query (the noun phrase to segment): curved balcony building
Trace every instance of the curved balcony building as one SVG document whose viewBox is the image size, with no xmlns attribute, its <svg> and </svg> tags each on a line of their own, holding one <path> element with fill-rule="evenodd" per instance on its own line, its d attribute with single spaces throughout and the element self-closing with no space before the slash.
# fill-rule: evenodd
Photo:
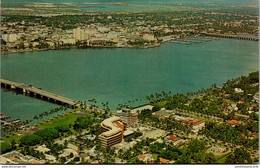
<svg viewBox="0 0 260 168">
<path fill-rule="evenodd" d="M 105 148 L 108 147 L 112 146 L 123 141 L 124 124 L 122 123 L 122 119 L 118 117 L 114 116 L 104 120 L 100 125 L 102 127 L 100 128 L 106 131 L 99 135 L 99 138 L 101 142 L 101 146 Z"/>
</svg>

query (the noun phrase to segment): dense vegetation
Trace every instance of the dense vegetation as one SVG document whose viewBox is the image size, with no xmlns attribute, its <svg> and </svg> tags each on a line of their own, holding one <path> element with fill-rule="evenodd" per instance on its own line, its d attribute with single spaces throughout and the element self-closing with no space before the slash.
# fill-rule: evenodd
<svg viewBox="0 0 260 168">
<path fill-rule="evenodd" d="M 5 143 L 1 142 L 1 154 L 5 153 L 9 151 L 11 151 L 11 149 L 12 149 L 10 144 L 9 143 Z"/>
<path fill-rule="evenodd" d="M 77 130 L 86 128 L 92 124 L 94 120 L 93 118 L 87 117 L 78 117 L 77 120 L 76 120 L 74 125 L 73 126 L 74 129 Z"/>
<path fill-rule="evenodd" d="M 35 135 L 39 135 L 38 136 L 43 138 L 43 140 L 48 141 L 55 139 L 59 137 L 59 132 L 55 129 L 51 128 L 48 128 L 41 130 L 34 133 Z"/>
<path fill-rule="evenodd" d="M 225 163 L 228 164 L 241 164 L 250 163 L 248 164 L 252 163 L 252 160 L 250 156 L 250 153 L 248 152 L 243 148 L 237 148 L 234 153 L 235 154 L 231 154 L 226 158 Z"/>
<path fill-rule="evenodd" d="M 40 144 L 42 141 L 43 140 L 42 137 L 41 137 L 37 135 L 25 135 L 27 136 L 23 136 L 20 141 L 22 145 L 29 146 L 33 146 L 37 144 Z"/>
<path fill-rule="evenodd" d="M 245 125 L 240 124 L 235 127 L 233 127 L 226 125 L 217 125 L 216 123 L 212 122 L 207 122 L 206 125 L 205 130 L 204 128 L 203 132 L 205 135 L 215 139 L 236 144 L 242 145 L 248 148 L 258 149 L 258 143 L 259 139 L 257 138 L 255 138 L 252 140 L 248 138 L 247 138 L 249 135 L 250 134 L 247 128 L 247 124 Z M 253 129 L 255 129 L 255 131 L 258 131 L 258 124 L 256 121 Z M 247 136 L 245 137 L 242 136 L 242 135 Z"/>
</svg>

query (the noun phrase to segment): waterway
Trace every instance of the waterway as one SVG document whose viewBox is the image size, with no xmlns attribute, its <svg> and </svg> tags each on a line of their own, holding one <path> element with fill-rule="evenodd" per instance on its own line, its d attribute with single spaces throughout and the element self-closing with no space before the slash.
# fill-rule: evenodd
<svg viewBox="0 0 260 168">
<path fill-rule="evenodd" d="M 23 5 L 24 3 L 28 4 L 35 3 L 67 3 L 77 5 L 72 7 L 68 6 L 62 7 L 63 8 L 76 9 L 80 9 L 88 11 L 110 12 L 117 11 L 134 11 L 155 10 L 157 9 L 164 10 L 172 9 L 172 7 L 196 7 L 209 8 L 224 7 L 227 5 L 254 5 L 258 6 L 259 3 L 258 0 L 220 0 L 222 1 L 216 0 L 192 0 L 194 1 L 186 0 L 163 0 L 165 1 L 157 0 L 141 0 L 143 1 L 137 0 L 97 0 L 2 0 L 2 7 L 7 8 L 25 7 Z"/>
<path fill-rule="evenodd" d="M 145 103 L 144 98 L 153 93 L 164 91 L 170 91 L 173 93 L 185 93 L 209 87 L 215 83 L 220 86 L 227 80 L 258 70 L 259 66 L 258 55 L 258 42 L 227 39 L 219 39 L 221 40 L 199 43 L 190 45 L 167 43 L 163 44 L 159 47 L 146 49 L 130 49 L 126 48 L 106 49 L 79 49 L 42 51 L 10 54 L 1 56 L 1 73 L 2 78 L 32 85 L 43 89 L 75 100 L 79 100 L 83 101 L 95 98 L 100 106 L 102 102 L 109 102 L 110 108 L 115 110 L 118 105 L 137 98 L 143 101 L 138 101 L 135 105 Z M 35 115 L 58 106 L 57 105 L 10 92 L 1 88 L 1 110 L 4 114 L 9 115 L 13 118 L 30 119 Z"/>
</svg>

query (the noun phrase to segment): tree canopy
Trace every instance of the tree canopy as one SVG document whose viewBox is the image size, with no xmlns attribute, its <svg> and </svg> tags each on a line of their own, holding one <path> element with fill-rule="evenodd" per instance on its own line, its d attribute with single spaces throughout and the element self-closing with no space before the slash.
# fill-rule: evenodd
<svg viewBox="0 0 260 168">
<path fill-rule="evenodd" d="M 56 129 L 52 128 L 48 128 L 41 130 L 34 133 L 34 134 L 39 136 L 43 138 L 45 140 L 51 140 L 59 137 L 59 133 Z"/>
<path fill-rule="evenodd" d="M 91 125 L 94 121 L 94 119 L 89 117 L 78 117 L 73 126 L 75 130 L 76 129 L 82 129 L 86 128 Z"/>
<path fill-rule="evenodd" d="M 1 143 L 1 154 L 5 153 L 11 150 L 11 147 L 9 143 Z"/>
<path fill-rule="evenodd" d="M 68 125 L 58 125 L 60 126 L 56 126 L 55 129 L 59 132 L 68 132 L 70 128 Z"/>
<path fill-rule="evenodd" d="M 21 140 L 20 140 L 22 145 L 34 146 L 35 145 L 41 143 L 43 139 L 41 139 L 43 138 L 37 135 L 27 135 L 23 137 L 22 136 Z"/>
</svg>

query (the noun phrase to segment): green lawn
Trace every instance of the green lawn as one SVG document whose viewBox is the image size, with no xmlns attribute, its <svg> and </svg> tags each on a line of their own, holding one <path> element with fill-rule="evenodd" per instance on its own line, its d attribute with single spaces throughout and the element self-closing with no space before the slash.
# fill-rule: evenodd
<svg viewBox="0 0 260 168">
<path fill-rule="evenodd" d="M 54 120 L 49 119 L 38 123 L 33 126 L 39 125 L 38 126 L 38 128 L 42 129 L 47 128 L 53 128 L 57 126 L 63 125 L 67 125 L 72 124 L 74 123 L 78 116 L 75 112 L 71 112 L 71 111 L 60 115 L 56 118 L 51 118 Z M 13 140 L 15 140 L 16 144 L 17 142 L 18 144 L 21 137 L 17 135 L 20 132 L 12 132 L 14 133 L 4 136 L 2 136 L 1 139 L 2 141 L 10 143 Z"/>
<path fill-rule="evenodd" d="M 54 118 L 53 120 L 49 120 L 51 119 L 38 123 L 39 126 L 37 127 L 42 128 L 55 128 L 56 126 L 65 125 L 73 124 L 76 120 L 78 116 L 76 113 L 68 113 L 70 114 L 61 115 L 63 116 L 58 116 L 58 118 Z"/>
<path fill-rule="evenodd" d="M 166 107 L 165 106 L 167 102 L 168 101 L 160 101 L 162 102 L 157 102 L 153 104 L 156 106 L 158 106 L 162 108 L 162 107 Z"/>
<path fill-rule="evenodd" d="M 12 140 L 15 140 L 16 143 L 18 143 L 21 137 L 16 134 L 18 133 L 13 133 L 16 135 L 7 135 L 10 137 L 3 136 L 5 137 L 1 137 L 1 140 L 8 143 L 11 143 Z"/>
<path fill-rule="evenodd" d="M 224 163 L 227 156 L 231 154 L 231 152 L 229 152 L 220 156 L 216 157 L 216 163 L 223 164 Z"/>
</svg>

